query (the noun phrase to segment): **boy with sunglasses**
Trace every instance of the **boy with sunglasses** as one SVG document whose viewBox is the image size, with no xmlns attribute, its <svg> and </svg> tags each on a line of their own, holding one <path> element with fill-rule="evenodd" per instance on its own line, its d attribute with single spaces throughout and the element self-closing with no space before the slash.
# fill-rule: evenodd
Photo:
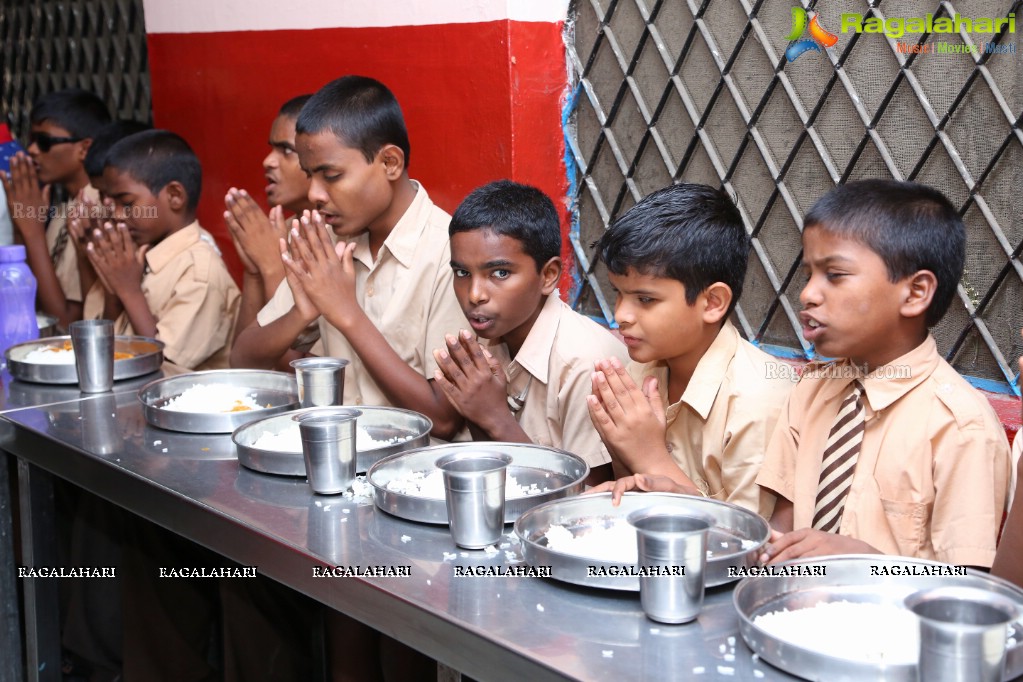
<svg viewBox="0 0 1023 682">
<path fill-rule="evenodd" d="M 84 161 L 93 138 L 110 119 L 106 106 L 95 94 L 74 88 L 48 94 L 36 101 L 30 115 L 31 128 L 28 155 L 20 153 L 11 159 L 9 174 L 0 172 L 0 181 L 6 194 L 16 234 L 26 246 L 28 263 L 38 282 L 38 303 L 42 310 L 57 317 L 62 328 L 82 317 L 82 294 L 78 268 L 90 267 L 85 254 L 70 243 L 67 221 L 75 198 L 84 188 L 87 196 L 98 204 L 98 194 L 90 187 Z M 55 185 L 64 187 L 69 200 L 53 210 L 50 206 L 51 188 Z"/>
</svg>

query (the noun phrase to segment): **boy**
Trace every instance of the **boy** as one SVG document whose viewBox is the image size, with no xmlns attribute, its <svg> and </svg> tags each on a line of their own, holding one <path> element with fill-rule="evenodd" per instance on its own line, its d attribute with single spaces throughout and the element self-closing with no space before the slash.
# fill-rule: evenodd
<svg viewBox="0 0 1023 682">
<path fill-rule="evenodd" d="M 841 360 L 809 364 L 793 391 L 770 444 L 757 482 L 780 496 L 771 524 L 776 531 L 762 559 L 773 563 L 802 557 L 849 553 L 886 553 L 990 568 L 1005 503 L 1010 471 L 1009 451 L 1004 432 L 989 403 L 940 356 L 927 329 L 939 321 L 954 298 L 965 259 L 965 226 L 953 206 L 940 192 L 920 184 L 871 179 L 834 188 L 811 208 L 804 221 L 803 266 L 809 278 L 801 294 L 803 333 L 820 355 Z"/>
<path fill-rule="evenodd" d="M 10 174 L 0 173 L 16 231 L 26 246 L 28 263 L 38 281 L 38 300 L 41 310 L 57 317 L 59 326 L 64 330 L 74 320 L 81 319 L 83 298 L 78 271 L 80 267 L 88 267 L 88 260 L 69 243 L 67 217 L 78 194 L 89 185 L 84 160 L 93 138 L 110 119 L 106 106 L 95 94 L 73 88 L 47 94 L 34 103 L 30 116 L 31 131 L 27 157 L 20 153 L 11 159 Z M 55 210 L 50 221 L 50 188 L 54 185 L 62 186 L 70 199 Z M 85 192 L 91 199 L 96 200 L 95 190 Z"/>
<path fill-rule="evenodd" d="M 561 238 L 557 211 L 549 198 L 537 188 L 500 180 L 476 189 L 456 208 L 449 229 L 454 291 L 469 325 L 488 343 L 482 347 L 467 330 L 447 337 L 447 348 L 433 350 L 439 366 L 435 379 L 478 439 L 534 443 L 566 449 L 583 457 L 591 467 L 590 483 L 598 483 L 610 479 L 610 459 L 584 408 L 594 361 L 611 356 L 624 358 L 625 348 L 612 334 L 562 302 L 555 287 L 561 275 Z"/>
<path fill-rule="evenodd" d="M 102 190 L 102 176 L 106 158 L 110 149 L 117 141 L 137 132 L 150 129 L 149 125 L 134 120 L 115 120 L 104 125 L 93 139 L 84 160 L 84 165 L 90 183 L 78 193 L 74 213 L 67 219 L 68 240 L 76 249 L 80 264 L 79 271 L 80 290 L 83 295 L 83 308 L 90 307 L 89 298 L 94 296 L 99 302 L 99 312 L 102 312 L 103 288 L 98 282 L 96 274 L 88 259 L 85 248 L 94 230 L 112 217 L 112 209 Z"/>
<path fill-rule="evenodd" d="M 241 302 L 236 330 L 238 334 L 250 324 L 285 278 L 278 239 L 286 237 L 288 223 L 292 217 L 315 207 L 308 199 L 309 181 L 299 164 L 295 143 L 295 125 L 299 112 L 312 95 L 301 95 L 291 99 L 282 105 L 271 127 L 269 142 L 271 150 L 262 162 L 267 182 L 265 193 L 271 209 L 267 216 L 247 191 L 231 188 L 226 196 L 224 217 L 244 268 Z"/>
<path fill-rule="evenodd" d="M 1008 516 L 1006 520 L 994 562 L 991 569 L 992 574 L 1010 581 L 1023 588 L 1023 562 L 1019 561 L 1023 553 L 1023 496 L 1017 491 L 1013 498 Z M 1023 466 L 1023 427 L 1016 434 L 1013 441 L 1012 457 L 1017 467 L 1017 487 L 1020 476 L 1018 469 Z M 1023 377 L 1023 357 L 1019 358 L 1020 376 Z"/>
<path fill-rule="evenodd" d="M 773 507 L 773 497 L 754 484 L 762 456 L 791 383 L 782 372 L 773 371 L 777 361 L 745 340 L 727 319 L 741 294 L 751 244 L 737 209 L 724 192 L 704 185 L 678 184 L 653 192 L 613 223 L 597 243 L 598 258 L 608 267 L 610 282 L 617 292 L 615 317 L 632 360 L 627 371 L 615 357 L 599 363 L 593 375 L 593 394 L 587 398 L 590 416 L 623 476 L 638 473 L 666 476 L 690 492 L 732 502 L 768 517 Z"/>
<path fill-rule="evenodd" d="M 217 251 L 203 239 L 195 215 L 201 184 L 201 163 L 186 142 L 176 134 L 162 130 L 148 130 L 122 139 L 109 150 L 103 174 L 103 191 L 113 203 L 115 224 L 93 231 L 93 239 L 87 244 L 87 253 L 107 293 L 102 317 L 115 320 L 115 333 L 154 337 L 164 342 L 164 356 L 174 369 L 197 370 L 227 367 L 231 334 L 240 294 Z"/>
<path fill-rule="evenodd" d="M 422 412 L 434 422 L 433 435 L 449 440 L 459 429 L 462 420 L 432 379 L 437 366 L 430 351 L 443 344 L 444 332 L 465 325 L 451 286 L 450 256 L 446 231 L 450 217 L 431 202 L 424 188 L 408 177 L 409 142 L 401 111 L 394 96 L 382 83 L 362 76 L 346 76 L 324 86 L 303 107 L 296 123 L 296 142 L 301 166 L 310 176 L 309 198 L 319 209 L 293 223 L 290 246 L 280 240 L 287 278 L 251 325 L 238 336 L 232 356 L 232 366 L 271 368 L 313 321 L 318 319 L 326 355 L 351 359 L 346 371 L 345 404 L 394 405 Z M 325 223 L 342 239 L 336 250 Z"/>
</svg>

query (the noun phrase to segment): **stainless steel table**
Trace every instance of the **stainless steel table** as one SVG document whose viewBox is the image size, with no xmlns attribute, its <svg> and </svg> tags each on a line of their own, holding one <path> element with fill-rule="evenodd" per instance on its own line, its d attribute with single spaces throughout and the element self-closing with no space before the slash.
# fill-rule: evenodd
<svg viewBox="0 0 1023 682">
<path fill-rule="evenodd" d="M 522 557 L 510 536 L 496 554 L 456 549 L 446 529 L 407 522 L 377 511 L 368 500 L 313 496 L 304 481 L 263 475 L 239 467 L 229 436 L 176 434 L 147 426 L 133 393 L 125 392 L 43 407 L 15 410 L 0 417 L 0 447 L 30 466 L 45 470 L 108 500 L 314 598 L 432 656 L 444 664 L 480 680 L 607 679 L 794 679 L 754 658 L 740 639 L 729 588 L 710 590 L 698 621 L 684 626 L 659 625 L 644 618 L 636 595 L 582 589 L 539 578 L 455 577 L 456 567 L 520 563 Z M 314 577 L 314 569 L 336 566 L 408 566 L 409 577 Z"/>
<path fill-rule="evenodd" d="M 56 619 L 57 607 L 57 591 L 53 583 L 29 579 L 22 582 L 27 603 L 33 606 L 25 611 L 29 677 L 60 679 L 60 665 L 59 624 Z M 22 529 L 23 561 L 42 564 L 52 560 L 52 543 L 47 541 L 54 533 L 52 480 L 49 473 L 21 460 L 17 463 L 21 505 L 20 514 Z M 16 570 L 12 559 L 0 561 L 0 682 L 18 682 L 23 679 L 20 663 L 22 650 L 21 629 L 22 616 L 19 609 Z M 0 414 L 26 408 L 52 406 L 55 412 L 59 404 L 90 400 L 94 397 L 81 393 L 77 385 L 50 385 L 15 380 L 6 368 L 0 371 Z M 12 520 L 14 501 L 8 456 L 3 452 L 3 424 L 0 422 L 0 557 L 14 557 Z M 115 383 L 113 392 L 133 396 L 141 386 L 164 375 L 159 371 L 144 376 Z"/>
</svg>

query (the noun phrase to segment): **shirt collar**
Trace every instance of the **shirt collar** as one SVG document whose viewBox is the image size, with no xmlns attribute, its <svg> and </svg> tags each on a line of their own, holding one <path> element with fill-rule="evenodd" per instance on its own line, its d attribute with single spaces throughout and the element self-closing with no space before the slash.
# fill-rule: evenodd
<svg viewBox="0 0 1023 682">
<path fill-rule="evenodd" d="M 562 309 L 566 307 L 560 298 L 559 292 L 555 290 L 546 299 L 523 344 L 514 358 L 514 362 L 521 366 L 537 379 L 546 385 L 548 380 L 550 357 L 553 350 L 555 337 L 559 327 Z"/>
<path fill-rule="evenodd" d="M 188 225 L 166 236 L 158 244 L 147 251 L 145 259 L 150 271 L 155 273 L 159 271 L 180 254 L 187 250 L 194 244 L 200 240 L 200 230 L 198 221 L 194 221 Z"/>
<path fill-rule="evenodd" d="M 863 385 L 865 398 L 872 411 L 876 412 L 885 409 L 929 377 L 937 367 L 940 360 L 933 337 L 928 335 L 925 341 L 904 355 L 864 375 L 862 370 L 846 359 L 822 366 L 817 370 L 822 377 L 831 377 L 835 378 L 822 392 L 822 397 L 827 401 L 847 394 L 849 383 L 858 378 Z"/>
<path fill-rule="evenodd" d="M 739 340 L 739 333 L 727 319 L 713 341 L 698 363 L 681 399 L 700 415 L 703 420 L 707 419 L 728 368 L 735 354 Z M 666 384 L 663 390 L 667 390 Z"/>
<path fill-rule="evenodd" d="M 428 222 L 427 218 L 433 204 L 424 188 L 416 180 L 411 180 L 417 191 L 409 206 L 384 241 L 380 251 L 387 250 L 405 268 L 411 267 L 420 237 Z M 369 268 L 373 268 L 373 260 L 369 247 L 369 235 L 365 232 L 355 238 L 356 247 L 353 256 Z M 383 254 L 378 252 L 378 260 Z"/>
</svg>

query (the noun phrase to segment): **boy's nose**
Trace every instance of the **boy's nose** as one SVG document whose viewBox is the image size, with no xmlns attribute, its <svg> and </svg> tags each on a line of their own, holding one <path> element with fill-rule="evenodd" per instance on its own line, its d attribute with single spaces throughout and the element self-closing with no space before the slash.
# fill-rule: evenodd
<svg viewBox="0 0 1023 682">
<path fill-rule="evenodd" d="M 631 326 L 634 322 L 634 317 L 630 308 L 619 299 L 616 303 L 614 311 L 614 318 L 619 327 L 619 328 Z"/>
<path fill-rule="evenodd" d="M 799 298 L 801 305 L 805 308 L 819 305 L 820 301 L 820 290 L 812 276 L 804 286 L 800 293 Z"/>
<path fill-rule="evenodd" d="M 324 189 L 318 181 L 314 180 L 310 182 L 307 196 L 310 202 L 314 204 L 318 210 L 321 208 L 327 203 L 328 197 Z"/>
<path fill-rule="evenodd" d="M 470 303 L 479 304 L 487 301 L 488 299 L 485 288 L 481 282 L 474 277 L 470 285 L 469 294 Z"/>
<path fill-rule="evenodd" d="M 264 169 L 268 171 L 277 168 L 279 165 L 277 161 L 275 153 L 272 150 L 264 159 L 262 163 Z"/>
</svg>

